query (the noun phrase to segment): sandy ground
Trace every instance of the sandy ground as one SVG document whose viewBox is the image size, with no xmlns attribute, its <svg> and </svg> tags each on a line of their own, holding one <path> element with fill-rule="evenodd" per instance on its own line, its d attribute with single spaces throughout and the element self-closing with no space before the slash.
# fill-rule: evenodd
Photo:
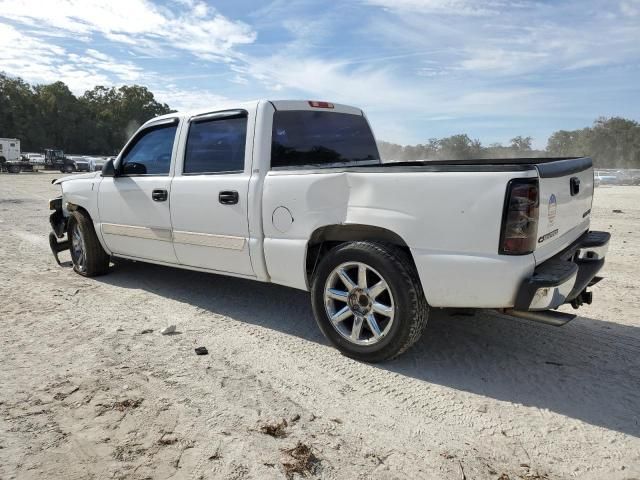
<svg viewBox="0 0 640 480">
<path fill-rule="evenodd" d="M 373 478 L 514 479 L 558 478 L 615 479 L 640 478 L 640 187 L 597 188 L 593 227 L 607 229 L 614 234 L 605 272 L 607 278 L 594 289 L 595 304 L 579 310 L 582 316 L 560 329 L 484 312 L 468 317 L 435 310 L 422 340 L 402 358 L 377 366 L 354 362 L 327 345 L 313 322 L 308 296 L 304 292 L 247 281 L 135 263 L 117 264 L 107 276 L 87 280 L 55 264 L 48 250 L 47 199 L 58 194 L 49 174 L 0 175 L 0 329 L 0 478 L 169 478 L 280 479 L 297 466 L 314 478 L 339 479 Z M 287 420 L 274 436 L 262 432 L 263 426 Z M 175 322 L 179 333 L 162 337 L 159 330 Z M 207 346 L 210 355 L 195 356 L 196 346 Z"/>
</svg>

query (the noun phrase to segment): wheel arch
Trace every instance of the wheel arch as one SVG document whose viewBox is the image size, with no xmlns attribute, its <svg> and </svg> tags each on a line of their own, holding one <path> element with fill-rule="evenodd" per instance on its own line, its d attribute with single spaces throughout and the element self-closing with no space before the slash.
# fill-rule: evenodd
<svg viewBox="0 0 640 480">
<path fill-rule="evenodd" d="M 80 212 L 88 218 L 94 226 L 94 230 L 99 241 L 102 247 L 107 253 L 111 254 L 111 252 L 103 238 L 101 230 L 99 224 L 97 224 L 87 208 L 75 203 L 71 202 L 66 202 L 66 210 L 70 213 L 76 211 Z M 67 227 L 68 230 L 68 224 Z"/>
<path fill-rule="evenodd" d="M 74 270 L 81 275 L 90 277 L 107 273 L 109 266 L 109 261 L 110 253 L 104 247 L 101 237 L 96 230 L 94 221 L 88 210 L 81 206 L 68 201 L 66 205 L 66 209 L 69 214 L 69 220 L 67 223 L 67 238 L 72 251 L 71 253 Z M 85 225 L 84 233 L 82 233 L 84 254 L 82 258 L 84 259 L 83 266 L 78 266 L 73 258 L 72 227 L 77 222 Z M 80 215 L 74 215 L 75 212 Z"/>
<path fill-rule="evenodd" d="M 71 202 L 67 202 L 66 207 L 66 209 L 69 214 L 68 218 L 71 218 L 71 213 L 74 212 L 78 212 L 85 216 L 93 223 L 93 219 L 90 214 L 88 210 L 81 206 L 77 204 Z M 68 231 L 70 227 L 70 223 L 68 220 L 67 222 L 67 231 Z"/>
<path fill-rule="evenodd" d="M 414 268 L 416 268 L 409 246 L 401 236 L 391 230 L 381 227 L 364 224 L 333 224 L 323 226 L 316 229 L 311 235 L 307 244 L 305 263 L 307 284 L 310 285 L 317 266 L 320 261 L 327 252 L 339 245 L 347 242 L 364 241 L 371 241 L 390 244 L 404 251 Z"/>
<path fill-rule="evenodd" d="M 66 207 L 67 211 L 72 212 L 77 211 L 87 216 L 93 223 L 93 219 L 90 214 L 88 210 L 82 206 L 71 202 L 67 202 Z"/>
</svg>

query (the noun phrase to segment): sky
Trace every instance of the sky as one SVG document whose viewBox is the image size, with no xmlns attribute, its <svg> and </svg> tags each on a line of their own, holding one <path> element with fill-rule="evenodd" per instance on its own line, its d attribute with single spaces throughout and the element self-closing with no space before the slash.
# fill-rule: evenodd
<svg viewBox="0 0 640 480">
<path fill-rule="evenodd" d="M 463 132 L 486 143 L 505 142 L 517 135 L 532 136 L 535 147 L 544 147 L 552 131 L 588 127 L 598 116 L 622 116 L 640 121 L 640 0 L 261 0 L 165 0 L 0 0 L 0 70 L 33 83 L 65 82 L 77 96 L 96 85 L 142 84 L 153 90 L 157 99 L 177 109 L 212 107 L 221 102 L 257 99 L 315 99 L 355 105 L 365 110 L 378 139 L 410 145 Z"/>
</svg>

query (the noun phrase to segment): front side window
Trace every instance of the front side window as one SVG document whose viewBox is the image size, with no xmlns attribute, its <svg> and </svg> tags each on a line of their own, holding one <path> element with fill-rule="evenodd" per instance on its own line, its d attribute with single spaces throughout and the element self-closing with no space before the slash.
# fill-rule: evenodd
<svg viewBox="0 0 640 480">
<path fill-rule="evenodd" d="M 195 121 L 191 124 L 187 140 L 183 173 L 188 174 L 196 174 L 244 171 L 245 150 L 247 123 L 247 114 L 243 113 L 233 116 Z"/>
<path fill-rule="evenodd" d="M 330 166 L 336 164 L 368 164 L 378 162 L 380 158 L 373 134 L 366 120 L 362 115 L 328 112 L 297 110 L 285 111 L 275 111 L 273 121 L 271 161 L 271 168 L 305 166 Z"/>
<path fill-rule="evenodd" d="M 142 133 L 124 155 L 122 159 L 122 173 L 125 175 L 168 175 L 170 168 L 172 152 L 177 129 L 177 124 L 165 125 L 167 126 L 152 127 Z"/>
</svg>

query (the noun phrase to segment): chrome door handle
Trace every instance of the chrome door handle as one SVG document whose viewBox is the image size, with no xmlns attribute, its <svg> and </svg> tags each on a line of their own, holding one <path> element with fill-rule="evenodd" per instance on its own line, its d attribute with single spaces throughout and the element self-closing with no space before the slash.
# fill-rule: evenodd
<svg viewBox="0 0 640 480">
<path fill-rule="evenodd" d="M 168 197 L 168 193 L 167 190 L 161 189 L 156 189 L 152 191 L 152 199 L 155 201 L 166 201 Z"/>
<path fill-rule="evenodd" d="M 228 205 L 237 204 L 239 200 L 239 195 L 237 191 L 221 191 L 219 194 L 219 201 L 221 204 Z"/>
</svg>

